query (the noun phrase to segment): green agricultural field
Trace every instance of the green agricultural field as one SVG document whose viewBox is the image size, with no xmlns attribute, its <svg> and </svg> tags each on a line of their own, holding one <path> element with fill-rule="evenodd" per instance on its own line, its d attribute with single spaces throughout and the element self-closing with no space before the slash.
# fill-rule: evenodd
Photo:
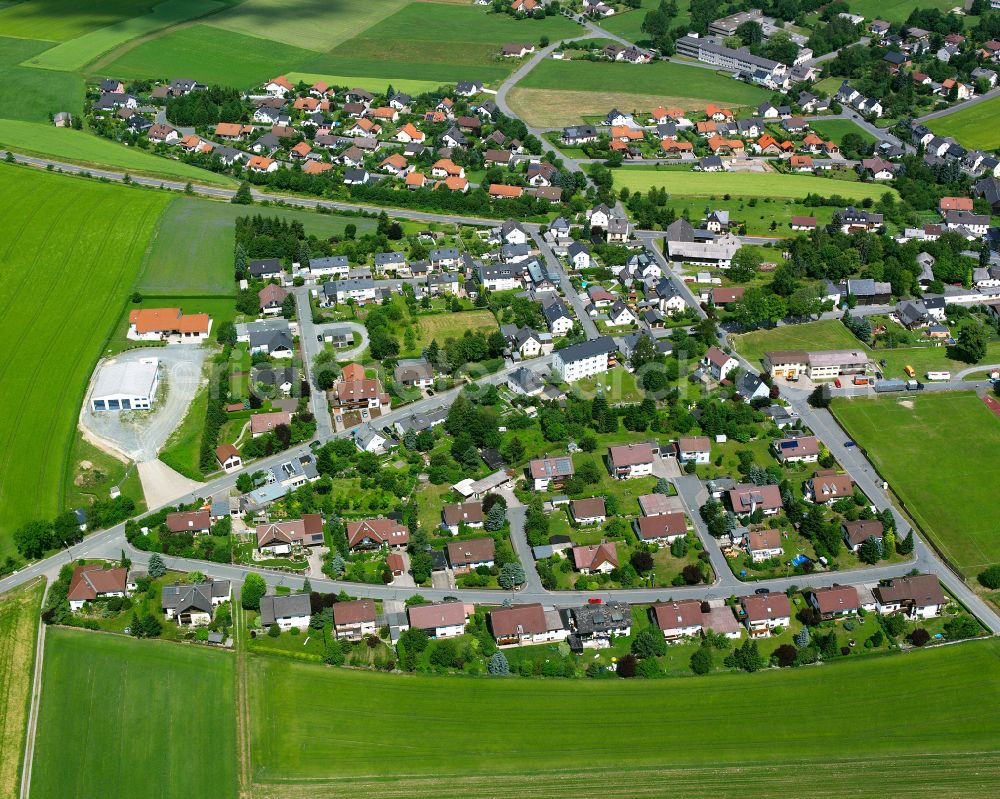
<svg viewBox="0 0 1000 799">
<path fill-rule="evenodd" d="M 165 642 L 139 641 L 128 637 L 59 628 L 47 630 L 43 676 L 43 685 L 30 794 L 37 799 L 71 799 L 105 795 L 110 785 L 119 799 L 188 796 L 236 797 L 237 789 L 234 657 L 229 653 Z"/>
<path fill-rule="evenodd" d="M 100 56 L 129 41 L 187 20 L 213 13 L 225 7 L 224 3 L 213 0 L 166 0 L 153 7 L 147 14 L 123 20 L 107 27 L 95 30 L 61 44 L 29 60 L 28 65 L 53 70 L 75 71 L 81 69 Z"/>
<path fill-rule="evenodd" d="M 1000 97 L 995 97 L 983 102 L 927 122 L 927 126 L 939 135 L 953 137 L 967 148 L 979 148 L 990 150 L 1000 147 L 1000 127 L 996 124 L 1000 114 Z"/>
<path fill-rule="evenodd" d="M 171 31 L 162 36 L 142 42 L 103 67 L 102 73 L 123 78 L 160 78 L 176 74 L 195 75 L 205 83 L 217 83 L 242 88 L 249 88 L 277 75 L 294 69 L 315 56 L 315 52 L 292 45 L 230 31 L 200 23 Z M 260 33 L 266 35 L 269 23 L 262 19 Z"/>
<path fill-rule="evenodd" d="M 0 168 L 0 207 L 4 208 L 5 239 L 0 247 L 0 294 L 4 299 L 4 312 L 0 317 L 0 327 L 9 346 L 0 369 L 0 410 L 6 422 L 0 431 L 0 556 L 13 551 L 12 531 L 30 519 L 53 517 L 59 511 L 77 417 L 93 366 L 127 299 L 156 221 L 169 199 L 163 193 L 108 185 L 5 165 Z"/>
<path fill-rule="evenodd" d="M 925 9 L 936 9 L 945 13 L 956 6 L 952 0 L 852 0 L 850 7 L 851 12 L 864 16 L 866 20 L 881 19 L 893 22 L 904 22 L 915 8 Z"/>
<path fill-rule="evenodd" d="M 0 37 L 0 117 L 48 123 L 49 114 L 60 111 L 68 111 L 75 114 L 83 113 L 84 80 L 81 76 L 67 73 L 61 74 L 19 65 L 21 62 L 51 47 L 51 42 Z"/>
<path fill-rule="evenodd" d="M 405 0 L 317 0 L 245 0 L 227 11 L 214 16 L 207 22 L 213 27 L 251 36 L 265 36 L 269 41 L 280 42 L 318 51 L 326 51 L 363 31 L 411 1 Z"/>
<path fill-rule="evenodd" d="M 31 0 L 12 4 L 0 10 L 0 29 L 5 35 L 23 38 L 56 41 L 69 41 L 90 32 L 148 12 L 152 3 L 148 0 L 104 0 L 92 3 L 82 3 L 78 0 Z"/>
<path fill-rule="evenodd" d="M 625 87 L 618 90 L 621 94 L 662 95 L 666 104 L 675 98 L 686 98 L 701 102 L 701 107 L 711 102 L 736 106 L 754 105 L 768 98 L 768 93 L 761 89 L 704 68 L 663 61 L 641 66 L 607 62 L 550 60 L 542 62 L 518 84 L 525 88 L 604 92 L 616 86 Z"/>
<path fill-rule="evenodd" d="M 193 197 L 182 196 L 172 199 L 160 220 L 145 258 L 136 286 L 139 291 L 154 294 L 191 295 L 234 295 L 236 290 L 233 274 L 234 227 L 236 218 L 251 213 L 260 213 L 302 223 L 307 233 L 323 238 L 342 234 L 347 224 L 355 224 L 360 234 L 375 227 L 371 219 L 321 214 L 309 211 L 281 208 L 271 208 L 261 211 L 249 210 L 245 207 Z"/>
<path fill-rule="evenodd" d="M 908 395 L 904 398 L 837 400 L 834 405 L 835 416 L 871 458 L 907 510 L 953 564 L 967 574 L 974 575 L 987 566 L 1000 562 L 1000 533 L 992 513 L 995 497 L 995 480 L 974 478 L 995 474 L 995 453 L 1000 445 L 1000 421 L 973 392 Z"/>
<path fill-rule="evenodd" d="M 745 223 L 748 236 L 794 236 L 800 234 L 790 229 L 791 216 L 815 216 L 819 225 L 831 223 L 835 209 L 829 206 L 809 207 L 800 202 L 779 199 L 759 198 L 755 205 L 750 205 L 748 197 L 726 200 L 717 195 L 713 200 L 702 197 L 680 197 L 671 195 L 668 200 L 668 206 L 674 209 L 679 217 L 685 209 L 693 222 L 706 216 L 706 209 L 729 211 L 731 220 Z M 765 249 L 764 261 L 779 261 L 780 252 Z M 771 228 L 771 221 L 777 222 L 776 230 Z"/>
<path fill-rule="evenodd" d="M 326 669 L 276 658 L 252 657 L 249 663 L 252 774 L 256 783 L 294 785 L 317 794 L 475 797 L 493 794 L 498 774 L 504 774 L 505 790 L 538 796 L 599 794 L 606 797 L 660 796 L 668 782 L 672 793 L 710 796 L 755 795 L 765 783 L 767 796 L 844 795 L 867 791 L 873 783 L 892 794 L 961 796 L 990 790 L 1000 772 L 1000 684 L 981 675 L 997 671 L 1000 642 L 987 641 L 913 653 L 902 659 L 846 659 L 820 668 L 697 677 L 679 682 L 522 680 L 514 678 L 494 681 L 461 677 L 387 675 Z M 606 769 L 607 730 L 638 727 L 657 745 L 618 747 L 613 774 Z M 767 734 L 743 735 L 747 720 L 756 718 L 768 707 Z M 878 686 L 878 690 L 858 690 L 858 684 Z"/>
<path fill-rule="evenodd" d="M 81 131 L 66 128 L 58 129 L 49 124 L 7 119 L 0 119 L 0 146 L 8 147 L 18 153 L 32 155 L 99 168 L 106 168 L 170 180 L 189 180 L 201 183 L 229 186 L 238 185 L 232 178 L 177 161 L 159 156 Z"/>
<path fill-rule="evenodd" d="M 833 119 L 825 120 L 819 119 L 809 121 L 811 129 L 824 139 L 832 140 L 839 144 L 847 134 L 857 134 L 867 143 L 872 143 L 876 141 L 875 137 L 851 120 L 845 119 Z"/>
<path fill-rule="evenodd" d="M 581 28 L 560 16 L 548 17 L 544 20 L 517 20 L 505 14 L 493 14 L 479 6 L 417 2 L 405 6 L 370 28 L 302 67 L 304 71 L 324 74 L 424 80 L 441 83 L 473 78 L 486 82 L 502 80 L 518 62 L 498 58 L 498 52 L 503 43 L 511 41 L 537 42 L 543 34 L 554 41 L 561 37 L 578 35 Z"/>
<path fill-rule="evenodd" d="M 5 697 L 0 707 L 0 798 L 11 799 L 18 795 L 28 710 L 29 706 L 40 609 L 45 587 L 45 579 L 40 579 L 0 596 L 0 696 Z"/>
<path fill-rule="evenodd" d="M 766 351 L 797 350 L 853 349 L 864 346 L 839 320 L 823 320 L 802 324 L 788 325 L 731 336 L 731 340 L 738 352 L 753 365 L 760 364 Z"/>
<path fill-rule="evenodd" d="M 875 200 L 887 192 L 896 195 L 895 190 L 881 185 L 833 180 L 817 176 L 773 173 L 758 173 L 674 171 L 645 168 L 623 168 L 614 170 L 615 186 L 626 186 L 632 191 L 646 191 L 654 187 L 666 189 L 670 195 L 709 197 L 729 194 L 733 196 L 802 199 L 811 193 L 827 197 L 838 195 L 851 202 L 871 197 Z"/>
<path fill-rule="evenodd" d="M 598 24 L 605 30 L 635 42 L 644 41 L 649 41 L 649 36 L 640 29 L 647 13 L 656 4 L 650 3 L 646 7 L 624 13 L 620 12 L 611 17 L 600 20 Z M 676 4 L 678 11 L 678 16 L 674 18 L 672 25 L 676 26 L 686 23 L 689 19 L 690 0 L 678 0 Z"/>
</svg>

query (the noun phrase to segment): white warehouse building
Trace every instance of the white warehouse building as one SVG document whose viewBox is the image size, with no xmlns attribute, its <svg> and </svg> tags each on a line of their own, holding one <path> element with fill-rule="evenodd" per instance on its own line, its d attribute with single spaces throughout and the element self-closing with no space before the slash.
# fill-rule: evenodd
<svg viewBox="0 0 1000 799">
<path fill-rule="evenodd" d="M 107 363 L 101 367 L 91 394 L 91 408 L 94 412 L 130 410 L 148 410 L 152 408 L 159 380 L 158 358 L 144 358 L 138 361 Z"/>
</svg>

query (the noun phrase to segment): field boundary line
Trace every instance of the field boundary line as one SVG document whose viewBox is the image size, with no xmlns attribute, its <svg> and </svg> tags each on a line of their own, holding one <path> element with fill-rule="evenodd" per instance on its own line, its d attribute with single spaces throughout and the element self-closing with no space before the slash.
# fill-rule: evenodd
<svg viewBox="0 0 1000 799">
<path fill-rule="evenodd" d="M 42 680 L 42 673 L 44 662 L 44 648 L 46 623 L 39 617 L 39 627 L 36 638 L 36 648 L 33 663 L 33 673 L 31 702 L 25 734 L 20 783 L 19 795 L 21 799 L 28 799 L 30 792 L 30 788 L 37 724 L 41 698 Z M 42 598 L 43 609 L 49 588 L 49 584 L 45 577 L 39 577 L 47 583 Z"/>
</svg>

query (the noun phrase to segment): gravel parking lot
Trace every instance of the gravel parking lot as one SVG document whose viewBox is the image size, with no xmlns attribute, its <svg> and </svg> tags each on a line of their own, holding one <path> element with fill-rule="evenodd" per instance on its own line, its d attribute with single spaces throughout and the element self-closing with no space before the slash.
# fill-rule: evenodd
<svg viewBox="0 0 1000 799">
<path fill-rule="evenodd" d="M 153 410 L 95 413 L 90 410 L 90 385 L 79 422 L 88 433 L 129 458 L 140 463 L 155 460 L 160 449 L 173 431 L 181 422 L 202 381 L 202 367 L 209 351 L 205 348 L 179 344 L 171 346 L 130 350 L 119 355 L 110 361 L 102 361 L 98 368 L 106 363 L 117 362 L 132 362 L 153 356 L 159 359 L 160 385 Z"/>
</svg>

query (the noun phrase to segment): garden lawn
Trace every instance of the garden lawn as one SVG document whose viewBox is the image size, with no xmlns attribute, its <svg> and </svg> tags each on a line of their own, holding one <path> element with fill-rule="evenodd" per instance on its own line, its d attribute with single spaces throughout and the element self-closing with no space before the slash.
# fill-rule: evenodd
<svg viewBox="0 0 1000 799">
<path fill-rule="evenodd" d="M 851 134 L 859 135 L 866 143 L 873 143 L 877 140 L 870 133 L 859 126 L 854 121 L 847 119 L 834 119 L 824 120 L 820 117 L 810 120 L 810 127 L 817 135 L 840 144 L 844 136 Z"/>
<path fill-rule="evenodd" d="M 147 13 L 151 5 L 150 0 L 105 0 L 99 3 L 82 3 L 77 0 L 48 0 L 36 2 L 19 2 L 0 9 L 0 31 L 9 36 L 57 41 L 69 41 L 97 29 L 106 27 L 130 18 Z"/>
<path fill-rule="evenodd" d="M 737 351 L 753 365 L 760 364 L 766 351 L 843 349 L 863 347 L 862 343 L 838 320 L 824 320 L 802 324 L 787 325 L 730 336 Z"/>
<path fill-rule="evenodd" d="M 863 447 L 909 513 L 955 566 L 970 575 L 1000 561 L 1000 533 L 991 515 L 996 495 L 995 454 L 1000 444 L 1000 421 L 974 393 L 953 393 L 911 394 L 903 398 L 835 400 L 834 414 L 859 446 Z"/>
<path fill-rule="evenodd" d="M 996 123 L 1000 113 L 1000 97 L 995 97 L 980 103 L 929 121 L 925 123 L 932 131 L 941 136 L 951 136 L 968 148 L 979 148 L 991 150 L 1000 146 L 1000 127 Z"/>
<path fill-rule="evenodd" d="M 99 168 L 105 168 L 173 180 L 189 180 L 201 183 L 235 186 L 237 182 L 231 178 L 174 160 L 160 157 L 140 149 L 134 148 L 82 131 L 55 128 L 51 124 L 7 119 L 0 119 L 0 146 L 21 153 Z"/>
<path fill-rule="evenodd" d="M 184 21 L 213 13 L 225 7 L 224 3 L 213 0 L 166 0 L 154 6 L 147 14 L 123 20 L 107 27 L 98 29 L 61 44 L 29 60 L 28 65 L 53 70 L 73 71 L 81 69 L 105 53 L 135 38 L 141 37 Z"/>
<path fill-rule="evenodd" d="M 714 199 L 669 196 L 668 204 L 680 217 L 684 209 L 688 211 L 689 218 L 693 220 L 704 218 L 706 209 L 729 211 L 731 220 L 745 223 L 747 236 L 794 236 L 799 234 L 789 228 L 792 216 L 815 216 L 819 225 L 831 223 L 835 209 L 829 206 L 809 207 L 800 202 L 779 199 L 759 198 L 756 205 L 750 205 L 747 197 L 725 200 L 718 197 Z M 780 261 L 780 250 L 766 250 L 765 261 Z M 771 228 L 772 221 L 776 222 L 775 230 Z"/>
<path fill-rule="evenodd" d="M 45 587 L 45 579 L 39 579 L 0 596 L 0 696 L 5 697 L 0 707 L 0 798 L 16 797 L 21 775 L 21 767 L 35 656 L 40 607 Z"/>
<path fill-rule="evenodd" d="M 53 628 L 47 631 L 42 693 L 30 793 L 36 799 L 105 796 L 109 785 L 118 799 L 195 796 L 232 797 L 237 796 L 234 656 L 229 653 L 198 646 L 139 640 L 117 635 Z"/>
<path fill-rule="evenodd" d="M 103 69 L 103 73 L 123 78 L 159 78 L 170 75 L 197 75 L 199 80 L 209 84 L 217 83 L 244 89 L 252 87 L 295 68 L 317 54 L 313 51 L 292 45 L 227 30 L 200 23 L 191 26 L 179 28 L 159 37 L 150 39 L 123 53 Z M 270 27 L 268 20 L 261 20 L 259 33 L 265 36 Z"/>
<path fill-rule="evenodd" d="M 421 349 L 435 340 L 442 346 L 448 338 L 460 338 L 468 329 L 474 332 L 480 331 L 488 336 L 499 329 L 495 318 L 491 312 L 486 310 L 473 310 L 454 314 L 450 313 L 436 314 L 416 317 L 419 330 L 419 334 L 417 338 L 417 348 Z"/>
<path fill-rule="evenodd" d="M 55 74 L 50 71 L 20 65 L 24 60 L 37 55 L 51 46 L 51 42 L 0 37 L 0 117 L 36 122 L 49 123 L 49 114 L 61 111 L 68 111 L 77 115 L 83 112 L 84 81 L 82 76 L 71 74 Z M 24 100 L 30 96 L 30 103 Z M 0 23 L 0 31 L 5 30 Z"/>
<path fill-rule="evenodd" d="M 236 218 L 251 213 L 246 207 L 192 197 L 173 198 L 162 216 L 145 259 L 137 284 L 139 291 L 154 293 L 235 295 L 236 289 L 233 274 L 234 227 Z M 320 214 L 314 212 L 274 207 L 260 213 L 302 223 L 307 233 L 323 238 L 342 234 L 347 224 L 355 224 L 360 234 L 373 228 L 375 224 L 369 219 Z"/>
<path fill-rule="evenodd" d="M 887 192 L 898 198 L 894 189 L 881 185 L 833 180 L 817 176 L 773 173 L 695 172 L 670 171 L 645 168 L 621 168 L 613 171 L 616 188 L 627 187 L 632 191 L 647 191 L 653 187 L 664 188 L 672 195 L 710 197 L 728 194 L 732 196 L 801 199 L 812 193 L 826 197 L 838 195 L 846 200 L 854 201 L 868 198 L 877 199 Z"/>
<path fill-rule="evenodd" d="M 600 28 L 635 42 L 644 41 L 649 41 L 649 36 L 641 30 L 642 25 L 646 15 L 653 4 L 648 4 L 650 8 L 641 8 L 625 13 L 620 11 L 613 16 L 599 21 Z M 690 0 L 677 0 L 676 5 L 679 13 L 672 22 L 672 27 L 678 25 L 686 23 L 689 17 Z"/>
<path fill-rule="evenodd" d="M 845 795 L 874 784 L 900 795 L 937 787 L 936 795 L 970 795 L 989 790 L 1000 771 L 1000 683 L 982 677 L 997 670 L 1000 642 L 988 641 L 912 654 L 903 659 L 846 659 L 817 668 L 697 677 L 681 682 L 610 681 L 606 682 L 387 675 L 326 669 L 276 658 L 252 657 L 249 664 L 252 770 L 256 782 L 298 783 L 314 792 L 378 795 L 392 779 L 405 779 L 406 796 L 470 797 L 491 794 L 498 774 L 505 774 L 505 790 L 538 795 L 660 796 L 665 779 L 673 791 L 702 795 L 754 794 L 765 783 L 768 796 Z M 607 731 L 637 726 L 658 746 L 620 747 L 613 778 L 606 770 Z M 743 736 L 747 719 L 759 717 L 762 708 L 770 708 L 766 735 Z M 879 687 L 877 691 L 857 690 L 858 682 Z M 357 748 L 361 739 L 378 745 Z"/>
<path fill-rule="evenodd" d="M 0 430 L 0 556 L 13 551 L 12 532 L 27 520 L 54 517 L 60 510 L 78 413 L 94 364 L 125 305 L 154 226 L 168 199 L 163 193 L 108 185 L 5 165 L 0 168 L 0 207 L 4 208 L 4 238 L 0 248 L 0 294 L 5 300 L 0 325 L 7 346 L 0 372 L 0 413 L 6 421 Z"/>
</svg>

